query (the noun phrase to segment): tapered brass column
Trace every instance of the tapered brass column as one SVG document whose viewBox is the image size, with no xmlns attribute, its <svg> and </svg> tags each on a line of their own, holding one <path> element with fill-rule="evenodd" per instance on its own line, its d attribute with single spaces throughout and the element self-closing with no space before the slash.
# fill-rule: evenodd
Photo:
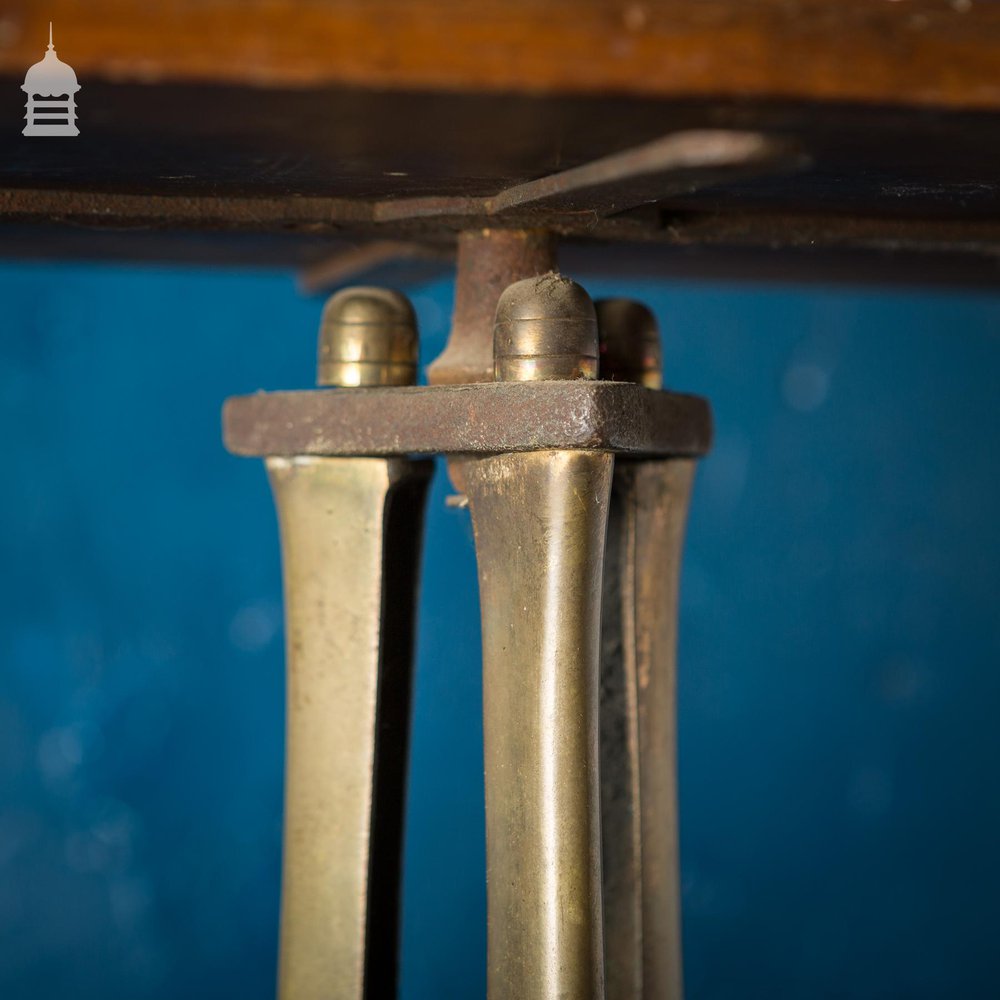
<svg viewBox="0 0 1000 1000">
<path fill-rule="evenodd" d="M 603 601 L 600 712 L 604 893 L 606 931 L 608 1000 L 681 1000 L 682 982 L 676 751 L 676 680 L 677 596 L 683 537 L 694 470 L 692 458 L 618 460 L 614 474 L 608 532 Z M 596 303 L 601 339 L 602 377 L 660 389 L 662 380 L 659 336 L 653 316 L 642 305 L 625 299 Z"/>
<path fill-rule="evenodd" d="M 468 460 L 463 469 L 475 535 L 482 615 L 488 896 L 488 1000 L 599 1000 L 604 994 L 600 853 L 597 700 L 601 579 L 613 456 L 607 452 L 537 451 Z M 500 298 L 494 326 L 497 380 L 539 380 L 595 377 L 597 368 L 596 324 L 591 301 L 580 287 L 553 274 L 514 283 Z"/>
<path fill-rule="evenodd" d="M 403 815 L 417 570 L 423 502 L 431 465 L 402 458 L 292 457 L 266 459 L 280 523 L 285 594 L 287 657 L 286 774 L 279 975 L 281 1000 L 354 1000 L 394 996 Z M 319 352 L 319 384 L 335 386 L 409 385 L 415 381 L 417 340 L 413 311 L 402 295 L 377 289 L 350 289 L 333 297 L 324 311 Z"/>
</svg>

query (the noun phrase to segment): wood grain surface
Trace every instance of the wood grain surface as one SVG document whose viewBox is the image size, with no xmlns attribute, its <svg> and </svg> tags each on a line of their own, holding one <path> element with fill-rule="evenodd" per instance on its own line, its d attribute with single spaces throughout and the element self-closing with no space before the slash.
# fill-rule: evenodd
<svg viewBox="0 0 1000 1000">
<path fill-rule="evenodd" d="M 57 50 L 82 78 L 149 82 L 196 81 L 268 87 L 309 87 L 332 85 L 487 92 L 641 95 L 662 98 L 701 96 L 850 101 L 980 109 L 1000 108 L 1000 5 L 992 0 L 502 0 L 163 0 L 151 3 L 143 0 L 6 0 L 0 14 L 0 75 L 16 77 L 43 54 L 49 20 L 54 21 Z"/>
</svg>

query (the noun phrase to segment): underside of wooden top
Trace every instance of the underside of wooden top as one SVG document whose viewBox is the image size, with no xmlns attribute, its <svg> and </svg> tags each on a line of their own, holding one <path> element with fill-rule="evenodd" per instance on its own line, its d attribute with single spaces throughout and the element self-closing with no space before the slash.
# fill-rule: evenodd
<svg viewBox="0 0 1000 1000">
<path fill-rule="evenodd" d="M 872 267 L 909 280 L 996 280 L 1000 233 L 1000 4 L 974 0 L 685 0 L 474 3 L 469 0 L 179 0 L 158 3 L 9 0 L 0 20 L 0 199 L 0 253 L 311 264 L 345 248 L 375 241 L 423 248 L 429 257 L 449 254 L 456 231 L 481 225 L 543 226 L 582 246 L 622 244 L 641 270 L 735 270 L 749 257 L 759 273 L 820 270 L 870 276 Z M 681 184 L 627 186 L 591 206 L 585 194 L 557 209 L 519 206 L 493 218 L 480 207 L 508 189 L 631 151 L 679 131 L 751 131 L 786 145 L 795 155 L 768 168 Z M 24 71 L 43 54 L 51 18 L 59 57 L 74 67 L 82 87 L 77 99 L 81 135 L 75 139 L 22 138 Z"/>
</svg>

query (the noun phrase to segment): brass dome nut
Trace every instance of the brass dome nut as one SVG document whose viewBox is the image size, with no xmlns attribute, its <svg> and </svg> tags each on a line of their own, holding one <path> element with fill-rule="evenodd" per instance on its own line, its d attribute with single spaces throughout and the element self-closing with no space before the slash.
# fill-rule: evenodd
<svg viewBox="0 0 1000 1000">
<path fill-rule="evenodd" d="M 602 379 L 635 383 L 656 391 L 662 388 L 662 350 L 658 325 L 652 312 L 642 303 L 627 298 L 614 298 L 595 301 L 600 344 L 600 370 Z"/>
<path fill-rule="evenodd" d="M 398 292 L 384 288 L 358 286 L 341 290 L 330 298 L 323 309 L 319 335 L 317 384 L 321 386 L 352 387 L 367 386 L 403 386 L 415 384 L 417 375 L 418 337 L 415 313 L 408 299 Z"/>
<path fill-rule="evenodd" d="M 516 282 L 506 288 L 498 301 L 494 325 L 495 381 L 522 381 L 596 379 L 598 371 L 598 346 L 597 323 L 592 300 L 580 285 L 556 273 L 550 273 Z"/>
</svg>

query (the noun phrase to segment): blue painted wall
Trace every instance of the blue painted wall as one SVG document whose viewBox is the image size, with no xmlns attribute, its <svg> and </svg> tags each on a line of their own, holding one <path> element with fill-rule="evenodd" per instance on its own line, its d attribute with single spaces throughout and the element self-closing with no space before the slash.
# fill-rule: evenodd
<svg viewBox="0 0 1000 1000">
<path fill-rule="evenodd" d="M 680 702 L 685 957 L 689 999 L 994 997 L 1000 994 L 996 936 L 1000 921 L 1000 726 L 1000 531 L 1000 297 L 590 282 L 593 294 L 633 294 L 653 304 L 665 330 L 668 384 L 713 398 L 719 441 L 697 480 L 683 579 Z M 311 384 L 319 301 L 298 298 L 289 275 L 4 264 L 0 270 L 0 989 L 2 998 L 267 998 L 273 991 L 279 874 L 283 678 L 278 547 L 270 496 L 260 463 L 228 457 L 219 441 L 219 407 L 226 394 Z M 485 935 L 477 608 L 468 517 L 445 507 L 441 475 L 431 499 L 421 618 L 406 883 L 403 997 L 473 998 L 483 994 Z M 452 301 L 448 282 L 412 288 L 429 359 L 441 348 Z"/>
</svg>

